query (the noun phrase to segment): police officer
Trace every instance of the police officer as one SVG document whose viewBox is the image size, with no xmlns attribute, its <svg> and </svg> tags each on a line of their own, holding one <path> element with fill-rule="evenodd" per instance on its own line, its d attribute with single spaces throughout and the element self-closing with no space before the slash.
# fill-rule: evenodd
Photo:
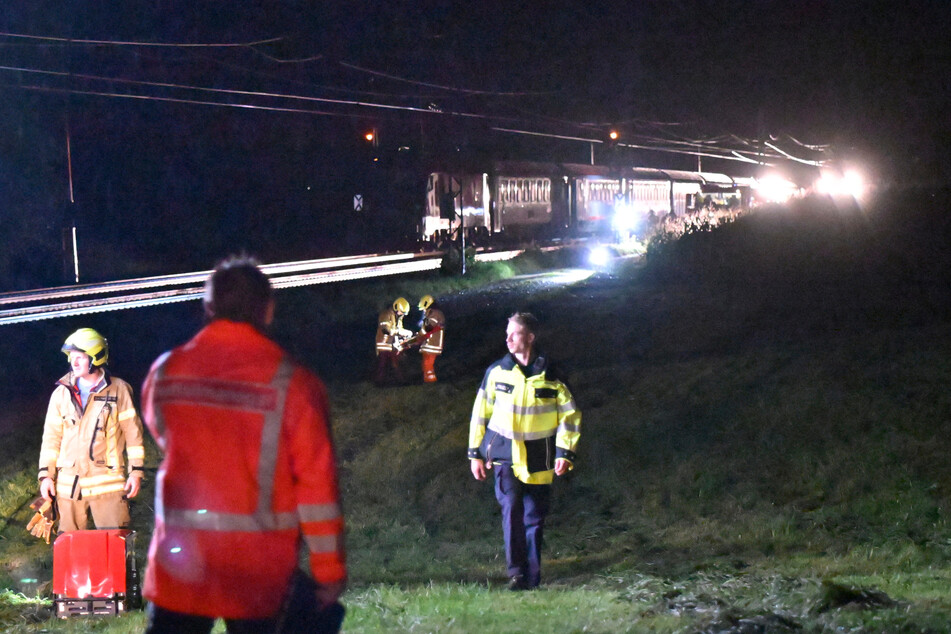
<svg viewBox="0 0 951 634">
<path fill-rule="evenodd" d="M 535 347 L 538 320 L 530 313 L 517 312 L 509 318 L 506 334 L 508 354 L 488 368 L 476 397 L 470 421 L 468 456 L 472 473 L 476 480 L 484 480 L 489 469 L 495 470 L 495 495 L 502 509 L 502 522 L 510 590 L 534 589 L 541 579 L 541 553 L 544 523 L 550 507 L 551 484 L 555 475 L 562 476 L 572 470 L 576 458 L 575 451 L 580 435 L 581 415 L 565 382 L 546 356 L 538 353 Z"/>
</svg>

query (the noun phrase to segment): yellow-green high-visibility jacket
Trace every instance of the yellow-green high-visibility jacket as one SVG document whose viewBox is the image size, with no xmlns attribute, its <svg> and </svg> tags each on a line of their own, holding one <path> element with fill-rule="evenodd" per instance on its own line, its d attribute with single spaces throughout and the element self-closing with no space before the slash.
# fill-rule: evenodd
<svg viewBox="0 0 951 634">
<path fill-rule="evenodd" d="M 511 460 L 513 472 L 520 481 L 529 484 L 549 484 L 553 481 L 554 460 L 561 457 L 573 464 L 580 433 L 581 415 L 567 386 L 550 366 L 546 357 L 538 356 L 527 370 L 527 376 L 510 353 L 488 367 L 474 403 L 470 424 L 468 458 L 490 461 L 497 459 Z M 500 449 L 504 455 L 492 455 L 494 447 Z"/>
<path fill-rule="evenodd" d="M 129 384 L 106 371 L 97 385 L 91 389 L 85 408 L 80 404 L 79 393 L 71 372 L 60 379 L 51 397 L 45 422 L 39 462 L 39 479 L 50 476 L 55 480 L 57 495 L 74 500 L 123 491 L 127 477 L 124 453 L 128 456 L 130 474 L 142 475 L 145 458 L 142 423 L 133 404 L 132 390 Z"/>
</svg>

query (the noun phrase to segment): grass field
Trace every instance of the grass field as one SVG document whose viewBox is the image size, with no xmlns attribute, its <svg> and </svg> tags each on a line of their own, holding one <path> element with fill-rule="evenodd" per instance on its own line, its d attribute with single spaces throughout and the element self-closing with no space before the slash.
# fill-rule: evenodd
<svg viewBox="0 0 951 634">
<path fill-rule="evenodd" d="M 351 579 L 344 632 L 951 632 L 951 468 L 951 283 L 950 224 L 940 197 L 888 198 L 872 209 L 843 208 L 812 202 L 785 209 L 765 209 L 711 232 L 697 232 L 650 251 L 646 263 L 627 260 L 586 280 L 535 296 L 528 288 L 521 304 L 543 315 L 542 343 L 567 367 L 584 418 L 577 470 L 556 483 L 548 526 L 543 589 L 529 593 L 506 593 L 498 510 L 489 485 L 472 480 L 464 457 L 469 409 L 486 364 L 503 353 L 501 313 L 489 306 L 451 315 L 446 381 L 384 389 L 338 374 L 329 376 L 348 530 Z M 0 449 L 0 513 L 4 519 L 0 540 L 0 625 L 12 632 L 129 632 L 143 629 L 142 613 L 102 621 L 58 622 L 48 619 L 49 549 L 21 530 L 30 515 L 19 506 L 32 492 L 38 437 L 11 435 Z M 444 277 L 301 291 L 288 302 L 291 309 L 319 304 L 326 320 L 345 324 L 348 312 L 374 311 L 380 296 L 445 294 L 462 283 Z M 484 272 L 475 284 L 551 264 L 538 254 L 533 262 Z M 313 328 L 301 310 L 285 310 L 283 330 L 306 334 Z M 148 498 L 135 506 L 137 527 L 150 526 Z M 318 351 L 302 344 L 297 351 L 304 360 Z"/>
</svg>

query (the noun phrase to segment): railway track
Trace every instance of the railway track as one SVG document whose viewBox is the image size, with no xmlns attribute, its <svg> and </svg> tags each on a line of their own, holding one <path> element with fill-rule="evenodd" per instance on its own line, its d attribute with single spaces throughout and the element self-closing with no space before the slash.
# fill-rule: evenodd
<svg viewBox="0 0 951 634">
<path fill-rule="evenodd" d="M 145 307 L 199 299 L 202 295 L 204 282 L 211 270 L 189 273 L 149 277 L 92 284 L 84 284 L 16 292 L 0 293 L 0 325 L 30 322 L 69 316 Z M 444 252 L 372 254 L 269 264 L 263 265 L 262 269 L 276 289 L 281 289 L 383 276 L 408 274 L 439 269 Z M 521 254 L 521 250 L 478 252 L 476 261 L 506 260 Z"/>
</svg>

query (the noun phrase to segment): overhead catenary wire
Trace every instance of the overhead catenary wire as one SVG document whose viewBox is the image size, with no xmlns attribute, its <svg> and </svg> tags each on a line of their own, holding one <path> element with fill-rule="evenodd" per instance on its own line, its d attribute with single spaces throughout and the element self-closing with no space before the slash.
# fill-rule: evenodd
<svg viewBox="0 0 951 634">
<path fill-rule="evenodd" d="M 107 45 L 124 46 L 183 48 L 249 48 L 275 42 L 282 41 L 284 37 L 277 37 L 241 43 L 193 43 L 153 42 L 85 39 L 50 36 L 42 36 L 18 33 L 0 32 L 0 37 L 6 37 L 60 43 L 70 45 L 92 45 L 103 46 Z"/>
<path fill-rule="evenodd" d="M 309 101 L 337 106 L 400 111 L 430 115 L 443 114 L 458 117 L 519 123 L 523 127 L 529 123 L 524 117 L 505 116 L 442 108 L 425 107 L 352 99 L 341 99 L 265 91 L 255 91 L 199 86 L 169 82 L 155 82 L 97 75 L 70 73 L 18 66 L 0 66 L 0 70 L 41 74 L 93 81 L 103 81 L 141 86 L 237 95 L 254 99 L 265 98 Z M 369 116 L 352 113 L 245 103 L 236 103 L 145 94 L 137 94 L 32 85 L 18 85 L 26 90 L 188 104 L 354 118 L 369 118 Z M 647 142 L 657 142 L 653 145 L 618 143 L 620 147 L 677 153 L 748 162 L 761 162 L 741 156 L 744 150 L 721 146 L 723 137 L 711 139 L 653 139 L 643 136 Z M 282 41 L 281 37 L 244 42 L 220 43 L 173 43 L 103 40 L 81 40 L 0 32 L 0 36 L 82 44 L 179 48 L 246 48 L 260 54 L 259 45 Z M 545 92 L 505 92 L 468 89 L 414 80 L 340 61 L 340 66 L 357 71 L 408 83 L 468 95 L 506 97 L 535 96 L 549 94 Z M 592 143 L 600 140 L 569 135 L 528 130 L 515 130 L 510 127 L 502 131 Z M 822 162 L 798 157 L 771 144 L 770 148 L 784 159 L 810 165 L 821 165 Z M 539 119 L 585 129 L 602 125 L 576 122 L 535 115 L 536 124 Z M 749 147 L 759 147 L 754 154 L 763 158 L 761 141 L 752 142 L 733 135 L 727 135 Z M 804 144 L 789 136 L 799 147 L 818 152 L 825 152 L 828 146 Z M 667 143 L 682 144 L 696 149 L 690 150 L 668 148 Z M 323 58 L 318 54 L 298 61 L 311 61 Z M 277 62 L 294 60 L 283 60 L 264 54 L 265 58 Z M 684 123 L 663 123 L 668 129 Z M 660 127 L 660 123 L 647 121 L 647 125 Z M 420 99 L 425 97 L 409 95 L 403 98 Z M 632 119 L 624 122 L 628 124 L 639 120 Z M 238 69 L 244 72 L 254 72 L 249 69 Z M 723 154 L 711 154 L 706 152 L 719 152 Z"/>
</svg>

